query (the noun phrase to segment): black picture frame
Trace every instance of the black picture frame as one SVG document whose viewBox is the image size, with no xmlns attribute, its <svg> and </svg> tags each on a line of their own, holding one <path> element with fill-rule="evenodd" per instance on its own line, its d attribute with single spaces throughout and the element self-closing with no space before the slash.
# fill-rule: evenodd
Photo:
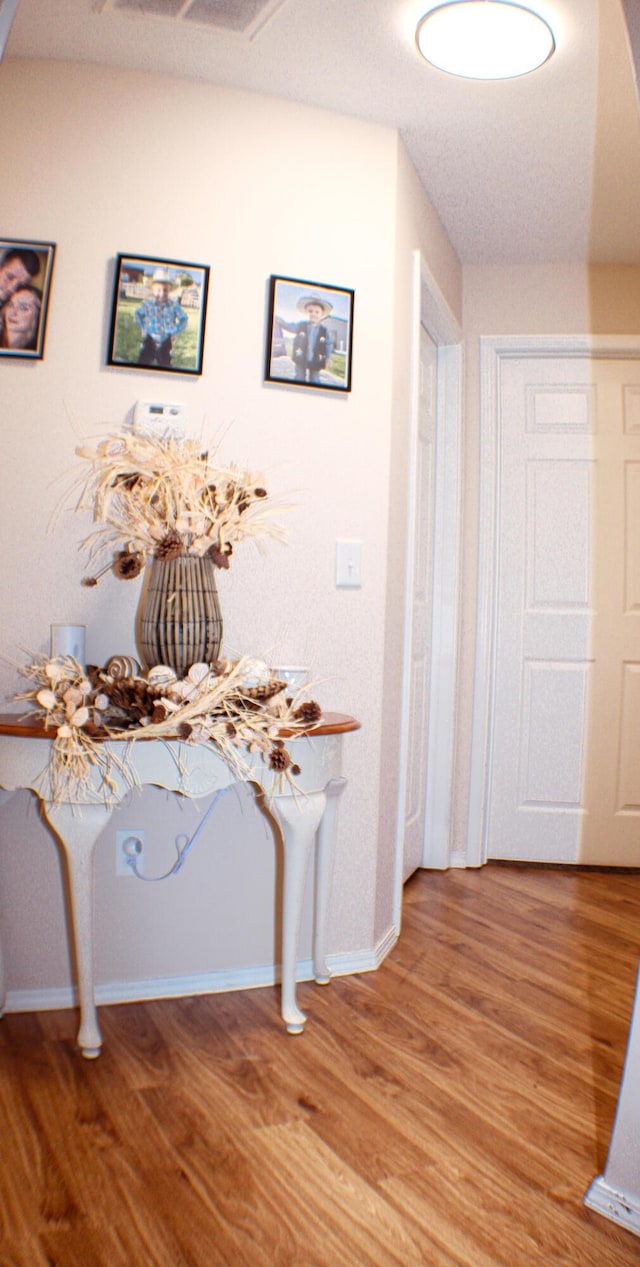
<svg viewBox="0 0 640 1267">
<path fill-rule="evenodd" d="M 48 242 L 2 238 L 0 242 L 0 356 L 27 359 L 43 359 L 45 336 L 56 244 Z"/>
<path fill-rule="evenodd" d="M 112 366 L 195 375 L 202 375 L 204 341 L 210 270 L 208 265 L 130 254 L 119 254 L 116 260 L 107 363 Z M 151 306 L 157 303 L 163 308 L 165 303 L 180 310 L 169 313 L 155 312 Z"/>
<path fill-rule="evenodd" d="M 353 289 L 272 274 L 270 281 L 265 373 L 265 381 L 333 391 L 349 392 L 351 387 L 354 298 Z M 311 342 L 312 328 L 316 324 L 318 329 L 317 337 Z M 315 319 L 313 308 L 325 310 Z"/>
</svg>

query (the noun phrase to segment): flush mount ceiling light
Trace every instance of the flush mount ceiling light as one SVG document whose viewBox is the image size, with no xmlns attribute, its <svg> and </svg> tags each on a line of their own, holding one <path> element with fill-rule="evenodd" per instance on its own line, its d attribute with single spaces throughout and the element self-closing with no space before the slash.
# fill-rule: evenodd
<svg viewBox="0 0 640 1267">
<path fill-rule="evenodd" d="M 420 53 L 432 65 L 451 74 L 473 79 L 493 80 L 517 77 L 538 68 L 551 56 L 555 48 L 554 36 L 547 22 L 533 11 L 509 0 L 452 0 L 433 9 L 424 15 L 417 27 L 416 38 Z"/>
</svg>

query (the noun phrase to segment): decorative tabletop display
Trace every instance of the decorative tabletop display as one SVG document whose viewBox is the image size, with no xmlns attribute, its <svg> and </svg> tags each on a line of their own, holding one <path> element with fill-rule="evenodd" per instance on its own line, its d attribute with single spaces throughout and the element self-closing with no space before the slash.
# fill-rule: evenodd
<svg viewBox="0 0 640 1267">
<path fill-rule="evenodd" d="M 124 581 L 139 576 L 148 563 L 148 583 L 141 600 L 139 641 L 145 667 L 130 655 L 113 655 L 104 667 L 82 665 L 71 655 L 41 656 L 20 671 L 30 684 L 14 698 L 30 703 L 30 713 L 53 738 L 48 770 L 52 800 L 63 800 L 70 789 L 83 800 L 109 802 L 123 786 L 134 784 L 135 774 L 127 756 L 129 743 L 153 738 L 212 747 L 239 778 L 247 778 L 257 753 L 274 773 L 274 789 L 301 772 L 287 751 L 286 740 L 314 730 L 321 717 L 320 706 L 276 677 L 264 661 L 245 657 L 234 662 L 218 659 L 223 630 L 215 584 L 215 568 L 228 568 L 235 544 L 246 539 L 283 538 L 283 529 L 273 520 L 266 491 L 258 477 L 233 467 L 216 468 L 197 442 L 177 436 L 128 430 L 76 451 L 90 466 L 75 488 L 77 510 L 91 507 L 96 528 L 83 543 L 97 567 L 82 583 L 93 587 L 109 569 Z"/>
<path fill-rule="evenodd" d="M 110 569 L 121 579 L 133 579 L 150 563 L 138 613 L 137 644 L 144 666 L 168 665 L 181 678 L 194 663 L 211 663 L 217 659 L 222 641 L 222 623 L 215 578 L 215 568 L 228 568 L 235 544 L 247 539 L 284 538 L 283 529 L 273 520 L 267 492 L 259 477 L 231 466 L 222 468 L 213 465 L 198 441 L 143 432 L 125 432 L 102 439 L 95 447 L 81 446 L 75 452 L 90 465 L 82 481 L 76 509 L 92 508 L 97 527 L 84 542 L 98 568 L 82 582 L 91 587 Z M 105 552 L 112 556 L 105 565 Z"/>
<path fill-rule="evenodd" d="M 132 774 L 125 750 L 121 757 L 106 740 L 162 739 L 213 746 L 239 778 L 247 777 L 246 753 L 261 753 L 279 783 L 282 778 L 292 783 L 301 769 L 291 761 L 285 739 L 313 730 L 322 713 L 316 702 L 288 696 L 286 683 L 273 679 L 266 664 L 250 658 L 193 665 L 182 680 L 166 665 L 155 666 L 144 675 L 132 657 L 114 655 L 103 668 L 88 666 L 86 670 L 70 655 L 51 658 L 42 657 L 20 671 L 32 684 L 15 699 L 31 703 L 31 713 L 54 732 L 49 772 L 53 801 L 63 799 L 70 785 L 88 798 L 108 802 L 115 794 L 119 780 L 131 786 Z"/>
</svg>

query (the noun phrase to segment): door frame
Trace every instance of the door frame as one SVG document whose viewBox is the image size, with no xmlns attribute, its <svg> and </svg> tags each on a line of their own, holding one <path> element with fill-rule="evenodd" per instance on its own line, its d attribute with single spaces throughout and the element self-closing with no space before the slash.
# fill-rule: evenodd
<svg viewBox="0 0 640 1267">
<path fill-rule="evenodd" d="M 427 753 L 427 777 L 422 866 L 443 869 L 450 865 L 451 849 L 450 833 L 453 772 L 459 593 L 459 567 L 460 549 L 463 352 L 461 328 L 419 250 L 413 251 L 412 300 L 411 411 L 406 493 L 407 501 L 405 575 L 405 603 L 403 617 L 403 656 L 395 858 L 394 925 L 399 930 L 403 883 L 404 821 L 406 810 L 412 608 L 412 587 L 417 500 L 415 475 L 419 416 L 420 332 L 423 325 L 436 346 L 438 379 L 436 406 L 435 483 L 433 558 L 433 611 L 430 702 Z"/>
<path fill-rule="evenodd" d="M 466 866 L 483 866 L 488 859 L 488 800 L 493 771 L 492 745 L 495 703 L 494 688 L 496 672 L 497 585 L 501 563 L 498 530 L 500 519 L 500 377 L 502 360 L 510 358 L 573 357 L 636 359 L 640 356 L 640 336 L 606 336 L 572 335 L 568 336 L 486 336 L 480 338 L 479 374 L 480 386 L 478 566 L 473 708 L 467 829 Z"/>
</svg>

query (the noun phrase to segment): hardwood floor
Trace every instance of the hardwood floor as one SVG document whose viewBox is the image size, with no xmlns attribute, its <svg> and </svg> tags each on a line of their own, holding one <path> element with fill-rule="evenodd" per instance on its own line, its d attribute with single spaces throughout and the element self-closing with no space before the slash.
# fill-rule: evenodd
<svg viewBox="0 0 640 1267">
<path fill-rule="evenodd" d="M 624 1056 L 640 949 L 640 874 L 493 866 L 476 871 L 416 874 L 406 887 L 401 940 L 378 972 L 335 979 L 327 989 L 304 983 L 298 993 L 310 1020 L 302 1038 L 284 1034 L 275 989 L 101 1009 L 106 1049 L 97 1062 L 83 1061 L 74 1048 L 75 1012 L 5 1016 L 0 1025 L 0 1267 L 510 1267 L 627 1267 L 640 1263 L 640 1240 L 582 1205 L 587 1185 L 604 1167 Z"/>
</svg>

